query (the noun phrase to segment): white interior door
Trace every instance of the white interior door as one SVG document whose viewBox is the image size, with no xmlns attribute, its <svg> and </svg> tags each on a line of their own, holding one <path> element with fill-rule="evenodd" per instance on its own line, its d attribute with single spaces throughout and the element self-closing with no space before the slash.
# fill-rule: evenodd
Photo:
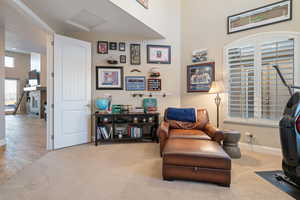
<svg viewBox="0 0 300 200">
<path fill-rule="evenodd" d="M 91 127 L 90 125 L 91 115 L 91 44 L 86 42 L 63 36 L 55 35 L 54 38 L 54 149 L 57 149 L 81 144 L 88 143 L 90 139 L 90 133 Z"/>
</svg>

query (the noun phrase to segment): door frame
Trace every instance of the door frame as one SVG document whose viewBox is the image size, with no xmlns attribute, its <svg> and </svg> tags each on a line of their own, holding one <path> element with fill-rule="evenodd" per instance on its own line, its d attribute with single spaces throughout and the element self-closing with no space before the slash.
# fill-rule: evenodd
<svg viewBox="0 0 300 200">
<path fill-rule="evenodd" d="M 52 137 L 53 133 L 53 129 L 54 125 L 53 120 L 53 110 L 51 107 L 52 103 L 53 105 L 54 87 L 54 80 L 52 76 L 54 69 L 53 63 L 54 55 L 53 56 L 54 51 L 53 44 L 55 31 L 45 22 L 37 15 L 27 6 L 21 1 L 8 1 L 8 3 L 12 6 L 16 8 L 16 10 L 24 15 L 35 24 L 45 31 L 45 34 L 47 34 L 46 48 L 47 48 L 46 54 L 47 64 L 47 98 L 47 137 L 46 146 L 47 150 L 53 150 L 54 144 Z"/>
<path fill-rule="evenodd" d="M 54 105 L 54 34 L 52 33 L 48 33 L 47 36 L 47 51 L 46 55 L 47 63 L 47 150 L 51 150 L 50 151 L 54 150 L 54 110 L 52 105 Z"/>
<path fill-rule="evenodd" d="M 4 81 L 9 80 L 13 80 L 17 81 L 17 90 L 16 88 L 17 92 L 17 101 L 18 103 L 18 99 L 20 98 L 21 95 L 20 93 L 21 91 L 21 87 L 20 80 L 21 79 L 17 78 L 4 77 Z M 9 115 L 13 113 L 13 111 L 9 112 L 8 112 L 4 110 L 5 115 Z M 4 93 L 4 97 L 6 97 L 5 95 Z M 4 106 L 6 106 L 5 103 Z"/>
</svg>

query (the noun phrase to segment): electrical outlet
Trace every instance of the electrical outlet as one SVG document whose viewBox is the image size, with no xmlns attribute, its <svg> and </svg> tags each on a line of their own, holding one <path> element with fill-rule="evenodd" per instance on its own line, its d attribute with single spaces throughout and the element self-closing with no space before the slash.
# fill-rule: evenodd
<svg viewBox="0 0 300 200">
<path fill-rule="evenodd" d="M 250 138 L 253 138 L 254 136 L 252 133 L 248 132 L 246 132 L 245 135 Z"/>
<path fill-rule="evenodd" d="M 253 144 L 254 136 L 252 133 L 248 132 L 246 132 L 245 135 L 246 135 L 246 139 L 247 143 Z"/>
</svg>

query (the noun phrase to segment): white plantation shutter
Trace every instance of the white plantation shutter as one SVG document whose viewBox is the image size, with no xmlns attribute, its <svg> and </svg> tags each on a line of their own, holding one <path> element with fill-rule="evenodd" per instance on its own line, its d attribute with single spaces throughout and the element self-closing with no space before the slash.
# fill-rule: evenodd
<svg viewBox="0 0 300 200">
<path fill-rule="evenodd" d="M 254 73 L 255 75 L 254 68 L 254 46 L 247 46 L 249 47 L 237 48 L 229 49 L 228 53 L 229 69 L 230 76 L 229 79 L 229 112 L 231 117 L 250 118 L 254 118 L 254 89 L 255 85 L 254 84 L 255 80 Z"/>
<path fill-rule="evenodd" d="M 281 41 L 266 43 L 262 45 L 261 53 L 262 57 L 261 84 L 261 90 L 262 106 L 261 110 L 262 114 L 262 118 L 267 119 L 275 120 L 279 119 L 282 115 L 285 106 L 290 97 L 287 88 L 283 84 L 278 75 L 272 66 L 274 65 L 278 65 L 284 77 L 289 85 L 294 85 L 294 39 Z"/>
<path fill-rule="evenodd" d="M 266 39 L 259 41 L 253 40 L 246 45 L 245 46 L 245 41 L 241 46 L 237 45 L 227 49 L 226 53 L 227 61 L 228 83 L 227 87 L 228 91 L 228 115 L 230 118 L 249 119 L 279 120 L 281 117 L 285 106 L 290 97 L 288 90 L 283 84 L 275 69 L 271 66 L 278 65 L 288 84 L 293 85 L 295 76 L 295 39 L 286 39 L 289 37 L 282 37 L 279 39 L 270 38 L 273 40 L 266 40 Z"/>
</svg>

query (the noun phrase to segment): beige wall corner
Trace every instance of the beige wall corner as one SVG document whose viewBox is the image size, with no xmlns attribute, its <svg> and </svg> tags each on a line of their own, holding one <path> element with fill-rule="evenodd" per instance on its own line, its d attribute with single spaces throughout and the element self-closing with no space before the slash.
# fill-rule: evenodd
<svg viewBox="0 0 300 200">
<path fill-rule="evenodd" d="M 175 5 L 175 8 L 179 2 L 179 4 L 181 3 L 177 0 L 165 0 L 163 1 L 159 0 L 155 0 L 149 1 L 149 7 L 150 8 L 146 9 L 137 2 L 136 1 L 128 0 L 108 0 L 110 1 L 114 4 L 122 9 L 150 28 L 158 33 L 164 37 L 168 37 L 169 22 L 168 18 L 166 14 L 167 13 L 174 8 Z"/>
</svg>

